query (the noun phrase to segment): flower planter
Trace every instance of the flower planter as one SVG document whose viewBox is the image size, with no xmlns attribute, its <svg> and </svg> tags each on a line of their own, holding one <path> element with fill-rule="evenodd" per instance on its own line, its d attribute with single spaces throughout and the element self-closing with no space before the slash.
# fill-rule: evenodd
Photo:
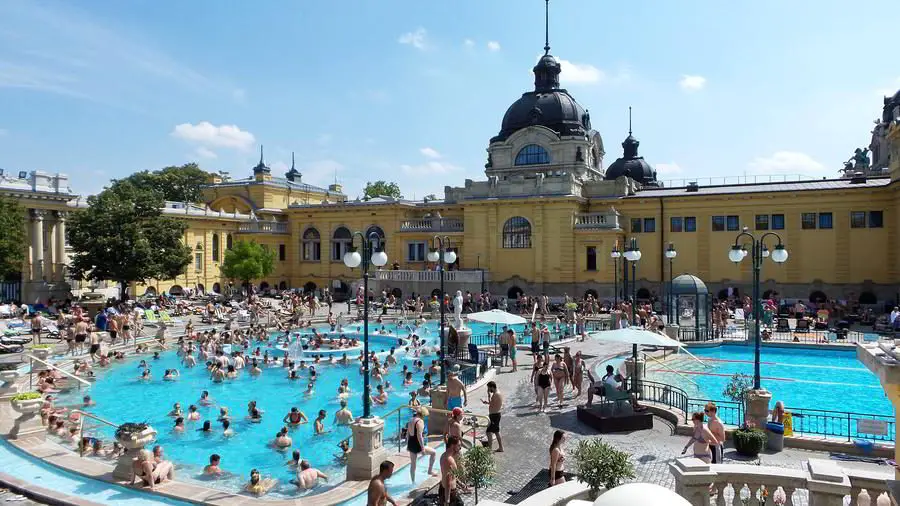
<svg viewBox="0 0 900 506">
<path fill-rule="evenodd" d="M 35 357 L 41 360 L 46 360 L 49 356 L 51 350 L 47 348 L 33 348 L 30 353 Z"/>
<path fill-rule="evenodd" d="M 39 412 L 43 403 L 43 398 L 34 398 L 36 399 L 18 400 L 11 400 L 10 402 L 13 410 L 22 415 L 33 415 Z"/>
<path fill-rule="evenodd" d="M 120 479 L 129 479 L 132 475 L 133 460 L 138 456 L 139 451 L 143 449 L 155 440 L 157 433 L 152 427 L 148 426 L 143 431 L 135 433 L 129 433 L 125 435 L 116 435 L 115 439 L 123 446 L 126 450 L 119 458 L 113 472 L 113 476 Z"/>
<path fill-rule="evenodd" d="M 155 440 L 157 433 L 152 427 L 149 427 L 142 432 L 135 434 L 130 434 L 130 437 L 116 437 L 116 440 L 124 447 L 129 450 L 136 450 L 143 449 L 148 444 Z"/>
</svg>

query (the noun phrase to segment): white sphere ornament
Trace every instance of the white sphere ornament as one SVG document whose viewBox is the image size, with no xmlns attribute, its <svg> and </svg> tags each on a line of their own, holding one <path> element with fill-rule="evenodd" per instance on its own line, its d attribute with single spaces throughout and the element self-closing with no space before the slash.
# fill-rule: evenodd
<svg viewBox="0 0 900 506">
<path fill-rule="evenodd" d="M 594 501 L 593 506 L 636 506 L 640 505 L 655 506 L 691 506 L 690 502 L 672 490 L 655 484 L 647 483 L 630 483 L 613 488 L 603 493 Z"/>
<path fill-rule="evenodd" d="M 445 263 L 450 264 L 452 264 L 456 262 L 457 256 L 455 252 L 451 251 L 447 251 L 444 256 Z"/>
<path fill-rule="evenodd" d="M 378 251 L 373 253 L 371 258 L 372 264 L 378 267 L 381 267 L 387 264 L 388 260 L 387 254 L 383 251 Z"/>
<path fill-rule="evenodd" d="M 735 263 L 741 262 L 745 256 L 742 249 L 737 246 L 733 246 L 730 250 L 728 255 L 730 260 Z"/>
<path fill-rule="evenodd" d="M 350 251 L 344 254 L 343 260 L 346 266 L 351 268 L 355 268 L 359 266 L 361 262 L 362 258 L 359 252 L 355 251 Z"/>
<path fill-rule="evenodd" d="M 781 263 L 785 262 L 788 258 L 788 252 L 782 244 L 779 244 L 771 254 L 772 260 L 777 263 Z"/>
<path fill-rule="evenodd" d="M 427 260 L 430 262 L 436 262 L 439 260 L 440 256 L 438 251 L 436 250 L 431 250 L 427 255 Z"/>
</svg>

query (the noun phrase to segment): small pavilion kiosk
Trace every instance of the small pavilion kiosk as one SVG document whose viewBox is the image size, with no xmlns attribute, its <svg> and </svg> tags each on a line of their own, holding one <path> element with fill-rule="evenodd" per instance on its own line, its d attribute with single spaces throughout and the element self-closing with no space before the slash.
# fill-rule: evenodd
<svg viewBox="0 0 900 506">
<path fill-rule="evenodd" d="M 712 334 L 711 313 L 712 300 L 708 288 L 700 278 L 689 274 L 682 274 L 673 279 L 671 289 L 676 314 L 674 320 L 678 326 L 678 341 L 705 341 L 711 338 Z"/>
</svg>

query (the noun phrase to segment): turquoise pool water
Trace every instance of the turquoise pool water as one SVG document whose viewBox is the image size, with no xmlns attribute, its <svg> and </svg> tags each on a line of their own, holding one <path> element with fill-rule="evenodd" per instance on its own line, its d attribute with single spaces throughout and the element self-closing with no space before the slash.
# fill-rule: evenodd
<svg viewBox="0 0 900 506">
<path fill-rule="evenodd" d="M 761 351 L 761 385 L 772 393 L 772 403 L 779 400 L 789 407 L 893 416 L 894 411 L 877 378 L 857 359 L 855 350 L 832 349 L 828 350 L 764 346 Z M 714 348 L 693 348 L 689 351 L 712 367 L 704 367 L 685 354 L 664 363 L 678 373 L 670 372 L 660 365 L 652 362 L 647 364 L 649 379 L 680 386 L 692 397 L 711 399 L 725 399 L 722 393 L 734 373 L 741 373 L 753 376 L 754 347 L 747 345 L 724 345 Z"/>
<path fill-rule="evenodd" d="M 44 488 L 53 490 L 96 503 L 114 505 L 137 506 L 160 505 L 185 506 L 192 504 L 143 493 L 132 489 L 90 479 L 60 469 L 27 456 L 4 440 L 0 439 L 0 469 L 24 481 L 36 484 Z"/>
<path fill-rule="evenodd" d="M 266 367 L 261 375 L 253 378 L 246 369 L 234 380 L 214 384 L 202 364 L 192 368 L 183 367 L 176 352 L 164 352 L 156 361 L 149 354 L 130 358 L 105 370 L 95 369 L 98 379 L 89 392 L 97 404 L 90 411 L 115 423 L 147 422 L 159 432 L 156 444 L 163 446 L 166 456 L 176 463 L 179 479 L 194 480 L 214 488 L 237 492 L 247 481 L 250 469 L 257 468 L 263 475 L 279 479 L 279 485 L 269 494 L 278 497 L 296 497 L 302 495 L 289 481 L 296 473 L 286 465 L 292 450 L 299 450 L 302 457 L 329 476 L 329 480 L 312 491 L 319 493 L 344 479 L 344 465 L 337 460 L 339 442 L 350 436 L 350 428 L 333 424 L 335 412 L 339 409 L 338 386 L 343 378 L 348 378 L 352 391 L 347 401 L 354 416 L 361 416 L 363 411 L 361 374 L 357 351 L 348 353 L 352 361 L 348 366 L 321 364 L 317 366 L 317 378 L 312 396 L 306 394 L 309 377 L 308 371 L 300 371 L 300 380 L 289 380 L 287 369 L 277 366 Z M 409 400 L 409 392 L 421 386 L 425 372 L 436 355 L 407 356 L 396 340 L 409 334 L 407 328 L 372 323 L 370 327 L 370 351 L 386 354 L 392 345 L 397 348 L 398 364 L 384 377 L 392 386 L 386 405 L 372 405 L 372 414 L 382 416 Z M 277 451 L 269 445 L 284 425 L 283 419 L 293 406 L 306 414 L 311 422 L 290 430 L 293 446 L 287 451 Z M 186 421 L 187 431 L 178 434 L 172 430 L 175 421 L 167 415 L 175 402 L 180 402 L 186 413 L 189 405 L 196 404 L 202 418 L 195 422 Z M 212 453 L 221 455 L 221 468 L 235 475 L 208 482 L 200 473 Z M 385 444 L 390 451 L 396 450 L 397 414 L 386 421 Z M 219 407 L 229 407 L 234 437 L 224 438 L 221 423 L 217 421 Z M 254 399 L 264 414 L 261 424 L 247 421 L 247 403 Z M 438 342 L 435 322 L 430 322 L 416 332 L 434 346 Z M 313 421 L 320 409 L 326 411 L 326 434 L 314 435 Z M 141 359 L 148 361 L 153 374 L 152 382 L 138 380 L 141 370 L 138 364 Z M 397 472 L 396 486 L 410 488 L 413 484 L 405 470 Z M 74 391 L 62 396 L 58 404 L 76 404 L 82 393 Z M 182 374 L 177 381 L 162 381 L 164 370 L 176 368 Z M 112 430 L 97 426 L 94 431 L 108 443 L 112 441 Z M 404 386 L 402 371 L 404 364 L 413 374 L 413 385 Z M 209 391 L 214 405 L 202 406 L 198 401 L 203 390 Z M 485 333 L 494 326 L 475 323 L 470 325 L 474 334 Z M 281 358 L 284 352 L 270 346 L 261 350 Z M 206 419 L 212 422 L 212 433 L 198 431 Z M 414 360 L 422 360 L 426 370 L 416 371 Z M 389 335 L 372 335 L 382 329 L 393 332 Z M 425 467 L 420 467 L 418 481 L 425 478 Z M 400 420 L 404 424 L 409 418 L 409 413 L 403 413 Z M 372 379 L 373 393 L 380 382 Z M 353 331 L 354 325 L 345 327 L 345 331 Z"/>
</svg>

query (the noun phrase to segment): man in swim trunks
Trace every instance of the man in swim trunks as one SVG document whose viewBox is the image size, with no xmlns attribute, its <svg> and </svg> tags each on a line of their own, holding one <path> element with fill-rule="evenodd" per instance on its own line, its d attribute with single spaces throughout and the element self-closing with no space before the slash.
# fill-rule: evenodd
<svg viewBox="0 0 900 506">
<path fill-rule="evenodd" d="M 467 394 L 465 386 L 458 378 L 459 366 L 457 365 L 449 371 L 447 379 L 447 409 L 452 411 L 455 407 L 462 407 L 467 405 Z"/>
<path fill-rule="evenodd" d="M 392 476 L 394 466 L 393 462 L 387 460 L 381 463 L 378 475 L 372 478 L 369 485 L 367 495 L 367 506 L 384 506 L 388 503 L 396 506 L 395 500 L 391 497 L 386 488 L 385 481 Z"/>
<path fill-rule="evenodd" d="M 493 381 L 489 381 L 487 385 L 488 399 L 481 402 L 488 405 L 489 419 L 490 422 L 485 431 L 487 436 L 487 447 L 492 449 L 493 437 L 496 436 L 498 444 L 497 452 L 503 452 L 502 440 L 500 434 L 500 428 L 501 412 L 503 404 L 503 396 L 497 390 L 497 384 Z"/>
</svg>

